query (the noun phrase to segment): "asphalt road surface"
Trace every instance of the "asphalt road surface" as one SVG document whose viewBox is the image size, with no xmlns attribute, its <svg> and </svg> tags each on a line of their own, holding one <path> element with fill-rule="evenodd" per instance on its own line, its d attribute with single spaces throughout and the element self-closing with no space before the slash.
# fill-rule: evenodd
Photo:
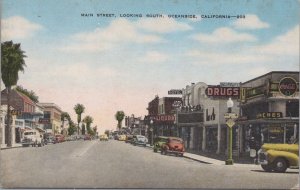
<svg viewBox="0 0 300 190">
<path fill-rule="evenodd" d="M 165 156 L 158 153 L 154 153 L 150 148 L 134 146 L 124 142 L 112 140 L 105 142 L 97 140 L 91 141 L 74 141 L 40 147 L 31 147 L 1 150 L 1 170 L 0 175 L 2 188 L 142 188 L 201 188 L 205 189 L 209 188 L 224 189 L 290 189 L 294 187 L 298 184 L 298 176 L 299 170 L 289 170 L 285 173 L 269 173 L 265 172 L 258 166 L 254 165 L 232 166 L 208 164 L 202 163 L 181 157 L 169 156 Z"/>
</svg>

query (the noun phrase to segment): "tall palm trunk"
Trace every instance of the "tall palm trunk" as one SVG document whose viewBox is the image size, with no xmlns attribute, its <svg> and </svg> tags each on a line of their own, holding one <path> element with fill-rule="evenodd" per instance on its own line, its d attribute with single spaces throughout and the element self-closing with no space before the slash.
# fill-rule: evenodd
<svg viewBox="0 0 300 190">
<path fill-rule="evenodd" d="M 7 119 L 6 132 L 7 130 L 6 136 L 7 142 L 6 140 L 7 146 L 7 147 L 11 147 L 12 145 L 12 136 L 11 121 L 11 117 L 10 102 L 11 87 L 7 87 Z"/>
</svg>

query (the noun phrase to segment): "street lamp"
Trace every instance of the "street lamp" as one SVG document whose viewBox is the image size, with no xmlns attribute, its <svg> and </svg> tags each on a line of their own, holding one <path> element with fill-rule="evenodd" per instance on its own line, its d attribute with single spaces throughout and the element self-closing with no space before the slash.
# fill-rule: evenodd
<svg viewBox="0 0 300 190">
<path fill-rule="evenodd" d="M 153 120 L 151 118 L 150 122 L 150 126 L 151 136 L 151 147 L 153 144 Z"/>
<path fill-rule="evenodd" d="M 226 165 L 233 165 L 232 152 L 232 128 L 234 123 L 232 119 L 228 119 L 228 121 L 226 122 L 229 128 L 229 137 L 228 158 L 225 162 Z M 231 99 L 230 97 L 228 101 L 227 102 L 227 106 L 229 115 L 231 112 L 232 114 L 232 108 L 234 104 L 232 100 Z"/>
</svg>

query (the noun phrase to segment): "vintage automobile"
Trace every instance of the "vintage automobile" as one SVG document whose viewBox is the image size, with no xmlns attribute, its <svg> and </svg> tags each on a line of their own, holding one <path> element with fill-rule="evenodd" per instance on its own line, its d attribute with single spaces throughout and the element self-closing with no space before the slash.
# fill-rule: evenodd
<svg viewBox="0 0 300 190">
<path fill-rule="evenodd" d="M 45 133 L 47 134 L 44 134 L 44 141 L 46 145 L 51 143 L 54 144 L 56 143 L 56 139 L 54 135 L 49 133 Z"/>
<path fill-rule="evenodd" d="M 91 136 L 89 135 L 85 135 L 84 138 L 84 140 L 92 140 Z"/>
<path fill-rule="evenodd" d="M 136 146 L 137 145 L 146 146 L 146 145 L 148 141 L 146 137 L 141 135 L 135 135 L 133 139 L 132 144 Z"/>
<path fill-rule="evenodd" d="M 125 142 L 128 143 L 132 143 L 134 138 L 134 135 L 127 135 L 126 138 Z"/>
<path fill-rule="evenodd" d="M 24 137 L 21 142 L 23 147 L 28 146 L 40 146 L 38 147 L 44 146 L 44 140 L 43 136 L 39 131 L 34 129 L 35 130 L 29 130 L 25 132 L 24 133 Z"/>
<path fill-rule="evenodd" d="M 265 171 L 269 172 L 273 171 L 282 173 L 286 171 L 288 167 L 289 168 L 294 169 L 299 168 L 299 147 L 298 142 L 295 144 L 264 144 L 258 152 L 258 159 L 256 163 L 261 165 L 261 166 Z"/>
<path fill-rule="evenodd" d="M 65 141 L 64 137 L 65 136 L 61 134 L 57 134 L 55 135 L 56 143 L 61 143 Z"/>
<path fill-rule="evenodd" d="M 102 141 L 108 141 L 108 136 L 106 134 L 102 134 L 101 136 L 100 134 L 99 140 Z"/>
<path fill-rule="evenodd" d="M 165 155 L 170 154 L 175 154 L 177 156 L 183 156 L 184 152 L 185 152 L 184 143 L 182 139 L 177 137 L 168 137 L 166 143 L 162 144 L 161 149 L 161 154 Z"/>
<path fill-rule="evenodd" d="M 126 139 L 126 135 L 122 134 L 124 135 L 119 135 L 118 138 L 119 141 L 125 141 Z"/>
<path fill-rule="evenodd" d="M 161 146 L 165 143 L 167 142 L 168 138 L 168 137 L 163 136 L 159 136 L 155 138 L 154 141 L 153 147 L 153 151 L 156 152 L 161 150 Z"/>
</svg>

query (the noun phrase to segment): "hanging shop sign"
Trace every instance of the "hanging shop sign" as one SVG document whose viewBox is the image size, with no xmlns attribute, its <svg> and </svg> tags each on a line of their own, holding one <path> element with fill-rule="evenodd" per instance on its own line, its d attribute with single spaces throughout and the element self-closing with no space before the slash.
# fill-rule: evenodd
<svg viewBox="0 0 300 190">
<path fill-rule="evenodd" d="M 18 116 L 22 114 L 23 113 L 19 110 L 10 110 L 11 115 L 18 115 Z"/>
<path fill-rule="evenodd" d="M 46 118 L 39 118 L 39 121 L 37 121 L 41 124 L 50 124 L 50 119 Z"/>
<path fill-rule="evenodd" d="M 289 77 L 284 77 L 286 78 L 281 79 L 278 86 L 279 92 L 285 96 L 291 96 L 295 94 L 297 90 L 297 83 L 293 78 Z"/>
<path fill-rule="evenodd" d="M 214 86 L 213 85 L 209 85 L 206 90 L 205 92 L 207 96 L 216 97 L 234 97 L 238 98 L 240 95 L 240 88 L 238 87 L 223 87 L 218 85 Z"/>
<path fill-rule="evenodd" d="M 182 90 L 176 89 L 172 89 L 168 91 L 168 95 L 181 95 L 182 94 Z"/>
<path fill-rule="evenodd" d="M 259 112 L 256 116 L 257 119 L 264 118 L 272 119 L 275 118 L 282 118 L 283 116 L 282 112 L 261 112 L 260 114 Z"/>
<path fill-rule="evenodd" d="M 154 115 L 146 116 L 144 120 L 146 120 L 146 123 L 150 124 L 151 119 L 153 122 L 153 124 L 169 124 L 174 123 L 174 122 L 176 119 L 175 115 L 169 114 L 165 114 L 163 115 Z"/>
</svg>

